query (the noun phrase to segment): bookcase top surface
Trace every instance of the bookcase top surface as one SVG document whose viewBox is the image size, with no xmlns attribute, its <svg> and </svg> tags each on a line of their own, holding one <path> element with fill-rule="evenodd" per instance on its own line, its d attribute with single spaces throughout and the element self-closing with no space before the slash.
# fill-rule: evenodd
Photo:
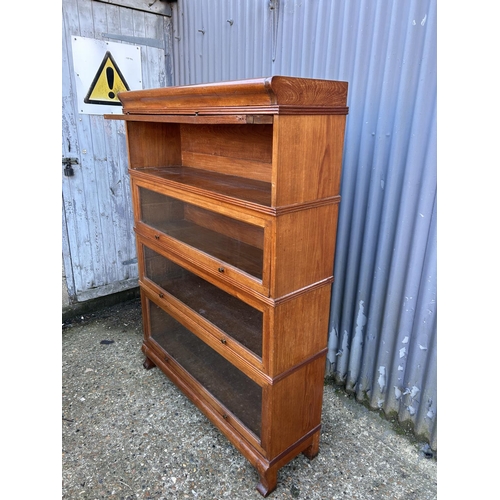
<svg viewBox="0 0 500 500">
<path fill-rule="evenodd" d="M 348 82 L 283 76 L 270 77 L 201 84 L 130 91 L 118 93 L 125 115 L 144 114 L 184 115 L 225 114 L 347 114 L 348 110 L 346 106 Z"/>
</svg>

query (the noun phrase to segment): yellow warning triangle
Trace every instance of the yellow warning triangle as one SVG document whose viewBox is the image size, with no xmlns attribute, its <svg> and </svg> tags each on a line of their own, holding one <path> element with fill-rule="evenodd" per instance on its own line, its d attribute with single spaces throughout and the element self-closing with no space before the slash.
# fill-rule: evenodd
<svg viewBox="0 0 500 500">
<path fill-rule="evenodd" d="M 109 51 L 105 55 L 86 96 L 83 102 L 90 104 L 113 105 L 121 106 L 122 105 L 117 96 L 118 92 L 130 90 L 121 72 Z"/>
</svg>

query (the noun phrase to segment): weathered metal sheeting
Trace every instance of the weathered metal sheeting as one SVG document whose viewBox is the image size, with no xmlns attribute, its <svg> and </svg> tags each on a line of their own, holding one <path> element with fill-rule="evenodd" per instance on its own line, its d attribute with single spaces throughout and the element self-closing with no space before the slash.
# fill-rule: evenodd
<svg viewBox="0 0 500 500">
<path fill-rule="evenodd" d="M 343 0 L 253 0 L 225 1 L 179 0 L 173 7 L 173 75 L 177 85 L 274 75 L 288 75 L 349 81 L 348 103 L 350 110 L 347 121 L 340 210 L 330 326 L 327 374 L 356 394 L 358 399 L 414 425 L 415 432 L 437 449 L 436 300 L 436 1 L 368 0 L 355 2 Z"/>
</svg>

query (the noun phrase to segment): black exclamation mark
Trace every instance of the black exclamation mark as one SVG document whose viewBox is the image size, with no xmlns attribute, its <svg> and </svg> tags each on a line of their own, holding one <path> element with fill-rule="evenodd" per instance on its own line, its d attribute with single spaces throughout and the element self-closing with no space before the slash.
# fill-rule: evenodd
<svg viewBox="0 0 500 500">
<path fill-rule="evenodd" d="M 110 87 L 110 93 L 109 91 L 108 95 L 110 99 L 114 99 L 115 98 L 115 94 L 112 90 L 114 85 L 114 71 L 112 67 L 107 67 L 106 70 L 106 76 L 108 84 L 109 89 Z"/>
</svg>

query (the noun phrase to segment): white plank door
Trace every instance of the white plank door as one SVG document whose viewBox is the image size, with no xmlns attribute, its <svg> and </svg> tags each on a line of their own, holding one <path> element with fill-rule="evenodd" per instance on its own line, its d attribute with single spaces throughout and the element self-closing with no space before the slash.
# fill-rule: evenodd
<svg viewBox="0 0 500 500">
<path fill-rule="evenodd" d="M 171 28 L 170 7 L 164 2 L 151 3 L 140 0 L 101 0 L 63 0 L 62 89 L 62 208 L 63 263 L 70 302 L 82 302 L 137 286 L 137 260 L 133 229 L 133 217 L 130 192 L 124 123 L 120 121 L 105 120 L 101 114 L 82 114 L 78 102 L 72 44 L 76 37 L 137 46 L 141 53 L 142 88 L 151 88 L 172 85 L 170 56 Z"/>
</svg>

